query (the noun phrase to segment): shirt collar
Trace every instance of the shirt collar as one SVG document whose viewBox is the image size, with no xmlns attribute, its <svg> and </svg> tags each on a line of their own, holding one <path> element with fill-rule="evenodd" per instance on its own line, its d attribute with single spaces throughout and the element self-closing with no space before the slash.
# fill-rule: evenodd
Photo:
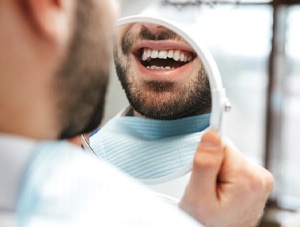
<svg viewBox="0 0 300 227">
<path fill-rule="evenodd" d="M 22 177 L 27 165 L 32 150 L 36 143 L 36 141 L 27 138 L 11 135 L 4 134 L 0 134 L 0 148 L 1 146 L 0 156 L 0 210 L 5 211 L 14 211 L 16 207 L 18 192 Z"/>
</svg>

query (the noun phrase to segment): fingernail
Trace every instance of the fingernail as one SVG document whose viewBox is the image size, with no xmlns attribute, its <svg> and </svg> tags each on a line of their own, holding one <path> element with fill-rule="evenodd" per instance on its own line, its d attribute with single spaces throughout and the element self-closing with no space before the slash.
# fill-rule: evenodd
<svg viewBox="0 0 300 227">
<path fill-rule="evenodd" d="M 204 134 L 201 140 L 201 145 L 205 147 L 215 147 L 219 145 L 220 141 L 218 135 L 215 133 L 207 132 L 209 133 Z"/>
</svg>

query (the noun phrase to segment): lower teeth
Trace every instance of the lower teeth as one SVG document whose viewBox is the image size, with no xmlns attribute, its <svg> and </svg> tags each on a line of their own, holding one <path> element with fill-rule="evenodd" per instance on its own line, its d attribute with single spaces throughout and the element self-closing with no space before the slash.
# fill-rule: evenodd
<svg viewBox="0 0 300 227">
<path fill-rule="evenodd" d="M 175 68 L 173 67 L 167 66 L 165 67 L 161 66 L 157 66 L 153 65 L 154 66 L 147 66 L 148 69 L 163 70 L 170 70 Z"/>
</svg>

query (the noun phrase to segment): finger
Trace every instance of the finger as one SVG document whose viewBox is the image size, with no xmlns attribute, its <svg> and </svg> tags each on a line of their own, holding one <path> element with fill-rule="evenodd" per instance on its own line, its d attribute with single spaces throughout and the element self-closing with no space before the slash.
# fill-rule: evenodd
<svg viewBox="0 0 300 227">
<path fill-rule="evenodd" d="M 217 133 L 213 131 L 209 131 L 203 135 L 201 141 L 198 146 L 194 159 L 193 167 L 193 171 L 191 176 L 190 183 L 192 186 L 197 188 L 201 195 L 201 197 L 206 197 L 208 198 L 212 196 L 211 194 L 216 192 L 217 179 L 218 173 L 221 167 L 224 155 L 223 154 L 221 138 Z"/>
<path fill-rule="evenodd" d="M 241 189 L 243 186 L 245 191 L 247 187 L 247 189 L 254 191 L 256 190 L 261 192 L 265 192 L 269 193 L 272 190 L 274 182 L 272 174 L 264 168 L 260 166 L 255 163 L 252 163 L 245 159 L 241 153 L 236 147 L 229 139 L 224 142 L 224 158 L 221 171 L 220 169 L 218 178 L 220 182 L 225 183 L 239 183 Z"/>
<path fill-rule="evenodd" d="M 224 158 L 221 171 L 220 170 L 218 178 L 220 182 L 225 183 L 235 183 L 235 181 L 239 181 L 242 178 L 248 179 L 248 173 L 252 173 L 251 167 L 251 163 L 245 159 L 245 158 L 238 148 L 233 144 L 231 140 L 230 140 L 226 138 L 224 139 L 223 140 L 223 144 Z M 247 177 L 243 176 L 243 174 L 247 174 Z"/>
<path fill-rule="evenodd" d="M 245 159 L 242 155 L 238 148 L 228 139 L 224 137 L 223 141 L 224 161 L 223 159 L 222 167 L 221 171 L 219 173 L 218 180 L 223 183 L 227 182 L 228 183 L 232 181 L 232 180 L 236 178 L 236 175 L 241 175 L 240 171 L 243 170 L 247 169 L 246 166 L 248 165 Z"/>
</svg>

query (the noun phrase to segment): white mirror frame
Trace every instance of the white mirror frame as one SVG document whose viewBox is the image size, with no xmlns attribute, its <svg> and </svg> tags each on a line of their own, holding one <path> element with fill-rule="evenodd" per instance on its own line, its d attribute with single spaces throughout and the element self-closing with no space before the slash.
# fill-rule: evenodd
<svg viewBox="0 0 300 227">
<path fill-rule="evenodd" d="M 210 119 L 210 125 L 208 129 L 216 130 L 221 136 L 223 132 L 224 120 L 224 114 L 230 110 L 230 104 L 227 98 L 226 99 L 225 89 L 222 84 L 222 81 L 220 73 L 216 63 L 214 59 L 208 50 L 201 42 L 201 41 L 191 30 L 187 31 L 180 25 L 178 23 L 169 20 L 165 18 L 146 16 L 138 15 L 120 18 L 117 22 L 116 28 L 125 25 L 132 23 L 152 23 L 161 25 L 171 30 L 172 30 L 186 40 L 195 51 L 204 66 L 208 76 L 210 87 L 212 99 L 212 109 Z M 165 182 L 184 175 L 191 171 L 192 167 L 192 162 L 186 166 L 178 172 L 167 176 L 156 179 L 137 179 L 146 184 L 157 184 Z M 83 135 L 82 142 L 84 148 L 92 153 L 94 153 L 92 149 Z"/>
<path fill-rule="evenodd" d="M 192 30 L 187 31 L 179 24 L 169 20 L 165 18 L 135 15 L 122 18 L 118 20 L 116 25 L 117 27 L 131 23 L 135 23 L 139 22 L 159 24 L 164 26 L 167 28 L 172 30 L 186 40 L 195 51 L 201 60 L 204 66 L 207 73 L 210 85 L 211 92 L 212 98 L 212 109 L 210 121 L 210 129 L 214 130 L 222 134 L 223 130 L 224 122 L 224 113 L 230 109 L 230 105 L 228 100 L 226 97 L 225 89 L 222 84 L 222 81 L 220 73 L 216 63 L 210 52 L 208 50 L 201 42 L 201 41 L 197 36 L 193 34 Z"/>
</svg>

